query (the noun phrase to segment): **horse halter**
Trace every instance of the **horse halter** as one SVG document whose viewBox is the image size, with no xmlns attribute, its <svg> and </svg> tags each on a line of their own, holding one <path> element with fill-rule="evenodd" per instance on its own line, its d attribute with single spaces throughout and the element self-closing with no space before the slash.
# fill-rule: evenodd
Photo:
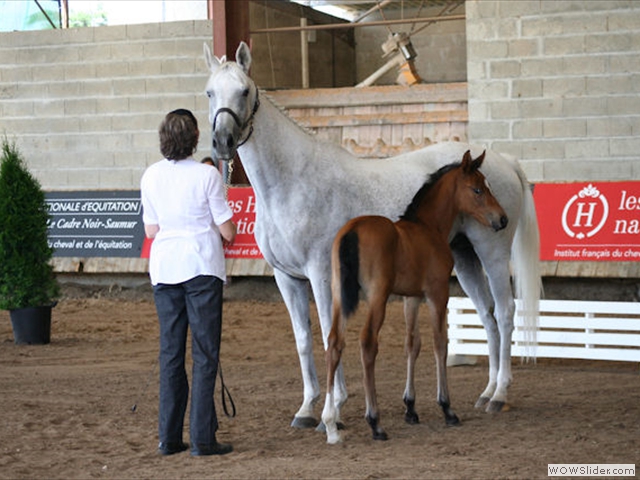
<svg viewBox="0 0 640 480">
<path fill-rule="evenodd" d="M 215 132 L 217 119 L 219 114 L 224 113 L 230 114 L 237 126 L 240 127 L 243 133 L 249 126 L 249 131 L 244 140 L 238 142 L 237 147 L 244 145 L 249 139 L 253 131 L 253 119 L 260 105 L 258 88 L 256 88 L 256 98 L 250 115 L 243 124 L 235 112 L 229 108 L 223 107 L 217 110 L 213 119 L 212 128 Z"/>
</svg>

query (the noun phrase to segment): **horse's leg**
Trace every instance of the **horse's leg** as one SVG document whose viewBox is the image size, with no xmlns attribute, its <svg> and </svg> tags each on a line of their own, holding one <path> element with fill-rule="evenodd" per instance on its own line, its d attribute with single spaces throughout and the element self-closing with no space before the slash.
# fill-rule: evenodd
<svg viewBox="0 0 640 480">
<path fill-rule="evenodd" d="M 330 284 L 331 272 L 326 272 L 323 270 L 315 274 L 311 274 L 310 279 L 319 319 L 325 350 L 328 348 L 328 338 L 333 327 L 332 300 Z M 341 429 L 345 426 L 341 423 L 340 413 L 341 409 L 348 398 L 345 378 L 342 363 L 339 362 L 334 370 L 335 374 L 333 385 L 333 399 L 335 407 L 336 422 Z M 321 422 L 318 426 L 318 431 L 323 431 L 325 426 Z"/>
<path fill-rule="evenodd" d="M 316 371 L 313 353 L 313 345 L 309 311 L 308 285 L 307 281 L 295 278 L 275 268 L 274 273 L 277 284 L 290 315 L 299 358 L 304 386 L 303 395 L 303 404 L 295 415 L 291 426 L 298 428 L 313 428 L 318 424 L 313 412 L 314 407 L 320 396 L 320 389 Z"/>
<path fill-rule="evenodd" d="M 511 358 L 512 336 L 514 328 L 515 302 L 507 264 L 503 261 L 486 261 L 486 269 L 492 294 L 496 305 L 494 314 L 496 319 L 499 332 L 499 362 L 496 388 L 486 408 L 486 412 L 501 412 L 507 404 L 507 390 L 512 381 L 511 364 Z M 505 247 L 504 253 L 508 257 L 509 250 Z M 496 251 L 501 247 L 496 244 Z"/>
<path fill-rule="evenodd" d="M 437 381 L 437 402 L 442 409 L 445 418 L 446 424 L 451 426 L 460 424 L 459 419 L 450 406 L 450 400 L 448 388 L 446 360 L 448 348 L 447 321 L 446 311 L 448 299 L 448 291 L 449 287 L 448 278 L 443 282 L 438 282 L 432 286 L 432 294 L 427 303 L 429 315 L 433 331 L 433 349 L 436 363 Z"/>
<path fill-rule="evenodd" d="M 365 418 L 372 430 L 374 440 L 387 440 L 387 435 L 380 425 L 380 417 L 377 402 L 377 398 L 375 386 L 375 362 L 378 351 L 378 334 L 384 320 L 385 314 L 386 303 L 388 295 L 374 295 L 369 300 L 369 310 L 367 319 L 360 336 L 361 352 L 361 361 L 363 366 L 366 408 Z"/>
<path fill-rule="evenodd" d="M 496 320 L 493 314 L 494 308 L 493 300 L 482 265 L 473 247 L 466 236 L 462 234 L 458 234 L 451 243 L 455 264 L 456 276 L 461 286 L 473 302 L 487 334 L 487 339 L 489 358 L 489 382 L 475 404 L 476 408 L 483 408 L 488 404 L 496 389 L 499 364 L 499 358 L 500 336 Z"/>
<path fill-rule="evenodd" d="M 407 376 L 405 390 L 403 396 L 403 400 L 406 406 L 405 421 L 410 424 L 419 424 L 419 417 L 415 410 L 415 390 L 414 386 L 415 370 L 415 364 L 421 348 L 421 339 L 419 331 L 419 324 L 418 319 L 419 307 L 422 300 L 420 297 L 404 297 L 404 312 L 406 327 L 405 350 L 407 358 Z"/>
<path fill-rule="evenodd" d="M 345 345 L 344 338 L 344 324 L 340 312 L 341 307 L 340 302 L 334 299 L 333 312 L 333 321 L 330 333 L 328 339 L 328 345 L 326 351 L 327 383 L 327 391 L 324 408 L 322 414 L 322 422 L 325 427 L 327 436 L 327 443 L 332 444 L 338 443 L 342 441 L 338 426 L 339 412 L 334 399 L 334 383 L 336 376 L 336 370 L 340 364 L 341 356 Z"/>
</svg>

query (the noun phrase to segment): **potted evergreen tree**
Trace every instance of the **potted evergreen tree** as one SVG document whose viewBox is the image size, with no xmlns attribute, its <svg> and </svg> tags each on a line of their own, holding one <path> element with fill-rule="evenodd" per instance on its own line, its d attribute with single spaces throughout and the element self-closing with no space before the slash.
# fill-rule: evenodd
<svg viewBox="0 0 640 480">
<path fill-rule="evenodd" d="M 51 320 L 51 309 L 56 305 L 59 292 L 59 286 L 50 261 L 54 250 L 49 245 L 47 234 L 50 216 L 41 186 L 28 170 L 21 155 L 14 142 L 10 143 L 6 137 L 2 140 L 2 153 L 0 159 L 0 309 L 10 311 L 15 343 L 20 344 L 45 344 L 50 342 Z"/>
</svg>

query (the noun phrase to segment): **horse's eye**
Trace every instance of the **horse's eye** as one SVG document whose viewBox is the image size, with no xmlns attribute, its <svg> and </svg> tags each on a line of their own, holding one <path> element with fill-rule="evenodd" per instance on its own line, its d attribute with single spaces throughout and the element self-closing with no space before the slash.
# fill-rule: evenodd
<svg viewBox="0 0 640 480">
<path fill-rule="evenodd" d="M 242 96 L 244 97 L 248 97 L 249 93 L 249 89 L 247 88 L 242 91 Z"/>
<path fill-rule="evenodd" d="M 209 91 L 206 92 L 206 93 L 208 97 L 209 98 L 213 98 L 213 92 Z"/>
<path fill-rule="evenodd" d="M 478 188 L 473 188 L 474 193 L 477 195 L 481 195 L 482 193 L 482 189 Z"/>
</svg>

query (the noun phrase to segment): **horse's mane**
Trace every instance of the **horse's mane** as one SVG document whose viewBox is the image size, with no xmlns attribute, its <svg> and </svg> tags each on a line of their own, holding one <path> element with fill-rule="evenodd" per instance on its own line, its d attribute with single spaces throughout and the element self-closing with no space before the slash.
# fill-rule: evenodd
<svg viewBox="0 0 640 480">
<path fill-rule="evenodd" d="M 286 116 L 293 124 L 299 128 L 305 133 L 312 136 L 316 136 L 316 132 L 303 125 L 297 120 L 289 114 L 285 108 L 276 101 L 274 97 L 268 94 L 268 92 L 260 88 L 258 88 L 261 100 L 263 98 L 267 99 L 270 103 Z"/>
<path fill-rule="evenodd" d="M 447 173 L 461 165 L 461 162 L 455 162 L 442 167 L 432 174 L 429 177 L 423 186 L 419 189 L 406 209 L 403 215 L 400 216 L 400 219 L 412 222 L 416 222 L 418 218 L 417 215 L 418 210 L 424 198 L 433 186 Z"/>
</svg>

